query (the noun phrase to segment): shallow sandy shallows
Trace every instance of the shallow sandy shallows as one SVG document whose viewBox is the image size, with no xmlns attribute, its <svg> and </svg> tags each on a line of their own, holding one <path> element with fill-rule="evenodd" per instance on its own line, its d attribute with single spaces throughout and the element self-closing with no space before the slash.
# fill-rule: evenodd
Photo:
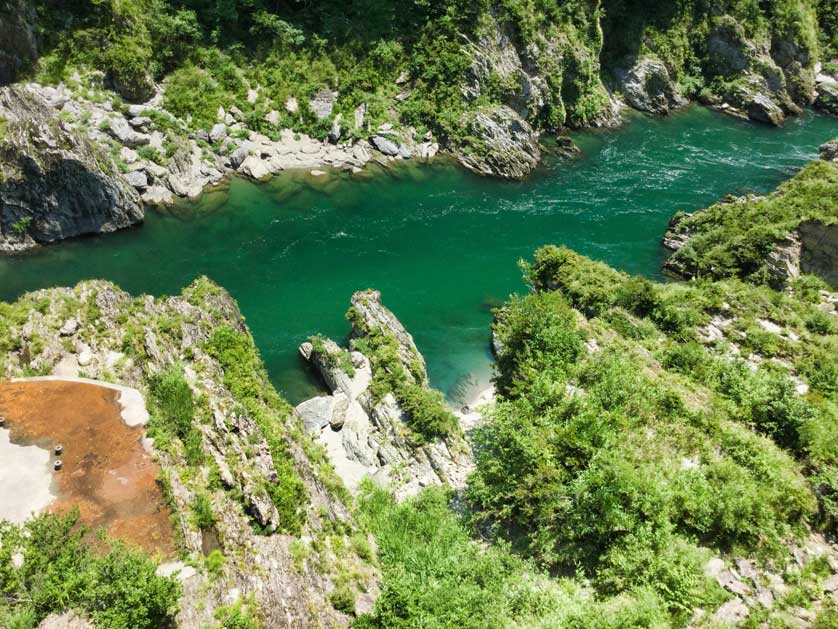
<svg viewBox="0 0 838 629">
<path fill-rule="evenodd" d="M 0 517 L 18 520 L 34 509 L 63 513 L 78 505 L 83 523 L 94 528 L 104 527 L 110 535 L 149 551 L 170 555 L 174 550 L 168 509 L 157 481 L 159 468 L 142 447 L 142 428 L 128 426 L 123 419 L 119 391 L 94 384 L 53 380 L 29 381 L 0 382 L 0 414 L 6 417 L 5 441 L 0 437 Z M 63 470 L 52 472 L 52 451 L 56 444 L 63 445 Z M 44 488 L 45 484 L 55 498 L 44 504 Z"/>
</svg>

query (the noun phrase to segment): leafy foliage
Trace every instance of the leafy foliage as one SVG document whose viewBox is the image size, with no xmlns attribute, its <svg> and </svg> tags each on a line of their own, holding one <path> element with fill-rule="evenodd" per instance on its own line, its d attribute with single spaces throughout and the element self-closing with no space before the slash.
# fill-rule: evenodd
<svg viewBox="0 0 838 629">
<path fill-rule="evenodd" d="M 472 540 L 469 529 L 450 508 L 451 495 L 439 488 L 428 489 L 418 496 L 398 503 L 384 490 L 367 484 L 359 500 L 359 519 L 376 537 L 384 582 L 384 588 L 372 613 L 358 618 L 354 626 L 359 628 L 458 627 L 481 629 L 485 627 L 614 627 L 664 626 L 667 614 L 649 592 L 641 591 L 638 596 L 624 596 L 600 602 L 594 599 L 591 592 L 571 578 L 551 579 L 517 556 L 504 544 L 485 547 Z"/>
<path fill-rule="evenodd" d="M 204 460 L 200 432 L 192 422 L 195 411 L 195 403 L 192 392 L 185 378 L 182 365 L 175 365 L 152 377 L 150 381 L 152 411 L 148 429 L 148 434 L 156 440 L 157 447 L 164 449 L 168 447 L 171 440 L 176 437 L 182 443 L 187 461 L 192 465 L 199 465 Z"/>
<path fill-rule="evenodd" d="M 77 608 L 90 615 L 98 627 L 117 629 L 127 627 L 154 629 L 172 626 L 180 590 L 177 580 L 155 576 L 156 565 L 149 559 L 117 542 L 108 541 L 108 550 L 103 554 L 93 551 L 84 539 L 90 533 L 77 525 L 78 512 L 63 516 L 47 514 L 38 516 L 19 526 L 0 522 L 0 620 L 5 626 L 34 627 L 48 614 Z"/>
<path fill-rule="evenodd" d="M 601 594 L 652 596 L 677 624 L 684 621 L 692 608 L 716 605 L 721 593 L 702 576 L 708 547 L 718 552 L 775 553 L 811 520 L 828 529 L 835 525 L 836 413 L 830 386 L 820 381 L 834 337 L 822 335 L 823 325 L 806 325 L 818 310 L 803 286 L 798 295 L 732 281 L 661 285 L 628 276 L 562 248 L 544 247 L 523 268 L 534 294 L 514 298 L 496 315 L 495 334 L 500 347 L 495 384 L 503 397 L 476 438 L 477 470 L 468 488 L 475 522 L 490 529 L 542 564 L 558 571 L 584 570 Z M 735 342 L 776 356 L 808 376 L 816 395 L 798 395 L 788 369 L 768 362 L 755 369 L 727 355 L 723 341 L 714 346 L 703 337 L 702 327 L 723 317 Z M 776 322 L 783 336 L 763 326 L 766 320 Z M 817 355 L 818 367 L 805 368 Z M 794 345 L 783 339 L 794 335 Z"/>
</svg>

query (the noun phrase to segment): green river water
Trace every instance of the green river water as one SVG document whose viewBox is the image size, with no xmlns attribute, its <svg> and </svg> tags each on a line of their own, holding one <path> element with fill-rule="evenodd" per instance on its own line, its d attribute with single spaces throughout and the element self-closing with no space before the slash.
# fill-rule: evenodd
<svg viewBox="0 0 838 629">
<path fill-rule="evenodd" d="M 621 130 L 574 134 L 583 154 L 572 160 L 547 159 L 540 171 L 521 184 L 479 178 L 441 159 L 430 165 L 405 165 L 387 171 L 371 169 L 360 175 L 333 173 L 317 179 L 305 173 L 288 173 L 260 185 L 235 178 L 225 190 L 207 194 L 196 204 L 163 213 L 150 210 L 143 227 L 101 237 L 78 239 L 19 257 L 0 258 L 0 300 L 12 300 L 28 290 L 70 284 L 89 278 L 109 279 L 131 293 L 172 294 L 203 273 L 229 290 L 237 300 L 248 321 L 274 384 L 295 404 L 318 390 L 297 356 L 297 345 L 316 332 L 342 340 L 349 329 L 343 317 L 353 291 L 373 286 L 413 334 L 428 363 L 432 384 L 458 403 L 466 389 L 486 382 L 490 376 L 489 329 L 492 307 L 523 287 L 516 262 L 544 243 L 561 243 L 626 271 L 657 278 L 664 253 L 658 243 L 674 211 L 701 209 L 727 194 L 768 191 L 816 155 L 818 145 L 838 134 L 838 120 L 808 112 L 779 130 L 738 121 L 695 107 L 666 119 L 635 115 Z"/>
</svg>

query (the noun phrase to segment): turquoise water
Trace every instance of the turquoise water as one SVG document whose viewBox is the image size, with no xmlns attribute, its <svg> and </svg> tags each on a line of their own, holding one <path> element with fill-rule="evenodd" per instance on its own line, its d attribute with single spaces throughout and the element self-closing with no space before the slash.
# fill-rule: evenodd
<svg viewBox="0 0 838 629">
<path fill-rule="evenodd" d="M 382 291 L 384 301 L 413 333 L 428 362 L 432 383 L 456 400 L 467 378 L 485 382 L 490 374 L 489 333 L 490 309 L 512 293 L 523 289 L 516 262 L 544 243 L 561 243 L 627 271 L 658 278 L 663 255 L 659 241 L 673 212 L 707 206 L 726 194 L 768 191 L 817 154 L 817 145 L 838 134 L 838 120 L 807 113 L 780 130 L 740 122 L 697 107 L 668 118 L 635 117 L 622 130 L 576 134 L 583 155 L 571 160 L 547 159 L 543 168 L 524 183 L 514 183 L 478 178 L 446 162 L 352 175 L 337 172 L 318 179 L 302 173 L 285 174 L 263 185 L 236 179 L 225 190 L 206 195 L 199 203 L 165 213 L 149 212 L 143 227 L 103 237 L 79 239 L 23 256 L 0 260 L 0 300 L 13 300 L 25 291 L 98 277 L 110 280 L 132 293 L 171 294 L 204 273 L 233 293 L 247 319 L 275 385 L 294 403 L 314 393 L 316 386 L 299 362 L 295 348 L 310 334 L 321 333 L 342 340 L 349 328 L 343 317 L 353 291 L 373 287 Z"/>
</svg>

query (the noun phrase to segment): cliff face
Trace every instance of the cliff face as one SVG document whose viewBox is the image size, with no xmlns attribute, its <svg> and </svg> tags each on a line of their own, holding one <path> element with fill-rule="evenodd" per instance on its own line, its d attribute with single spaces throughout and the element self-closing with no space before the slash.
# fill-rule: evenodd
<svg viewBox="0 0 838 629">
<path fill-rule="evenodd" d="M 109 232 L 142 222 L 144 214 L 139 196 L 120 174 L 112 157 L 83 133 L 70 128 L 56 116 L 46 103 L 22 85 L 0 89 L 0 253 L 25 250 L 41 243 L 47 243 L 82 234 Z"/>
<path fill-rule="evenodd" d="M 160 464 L 182 556 L 191 567 L 176 564 L 162 567 L 166 574 L 179 572 L 184 591 L 176 624 L 187 629 L 217 625 L 216 611 L 241 602 L 269 627 L 346 626 L 352 613 L 371 609 L 377 590 L 375 570 L 351 550 L 347 538 L 355 532 L 342 485 L 323 461 L 325 454 L 304 436 L 287 403 L 271 388 L 235 301 L 223 290 L 203 278 L 171 298 L 132 297 L 106 282 L 85 282 L 74 288 L 52 289 L 26 295 L 6 310 L 0 332 L 0 378 L 33 375 L 82 376 L 132 386 L 144 393 L 151 417 L 147 430 L 148 446 Z M 175 433 L 174 400 L 188 398 L 186 423 Z M 198 502 L 205 504 L 202 522 L 195 519 Z M 343 596 L 337 610 L 332 602 L 338 588 Z M 224 558 L 208 559 L 216 548 Z"/>
</svg>

